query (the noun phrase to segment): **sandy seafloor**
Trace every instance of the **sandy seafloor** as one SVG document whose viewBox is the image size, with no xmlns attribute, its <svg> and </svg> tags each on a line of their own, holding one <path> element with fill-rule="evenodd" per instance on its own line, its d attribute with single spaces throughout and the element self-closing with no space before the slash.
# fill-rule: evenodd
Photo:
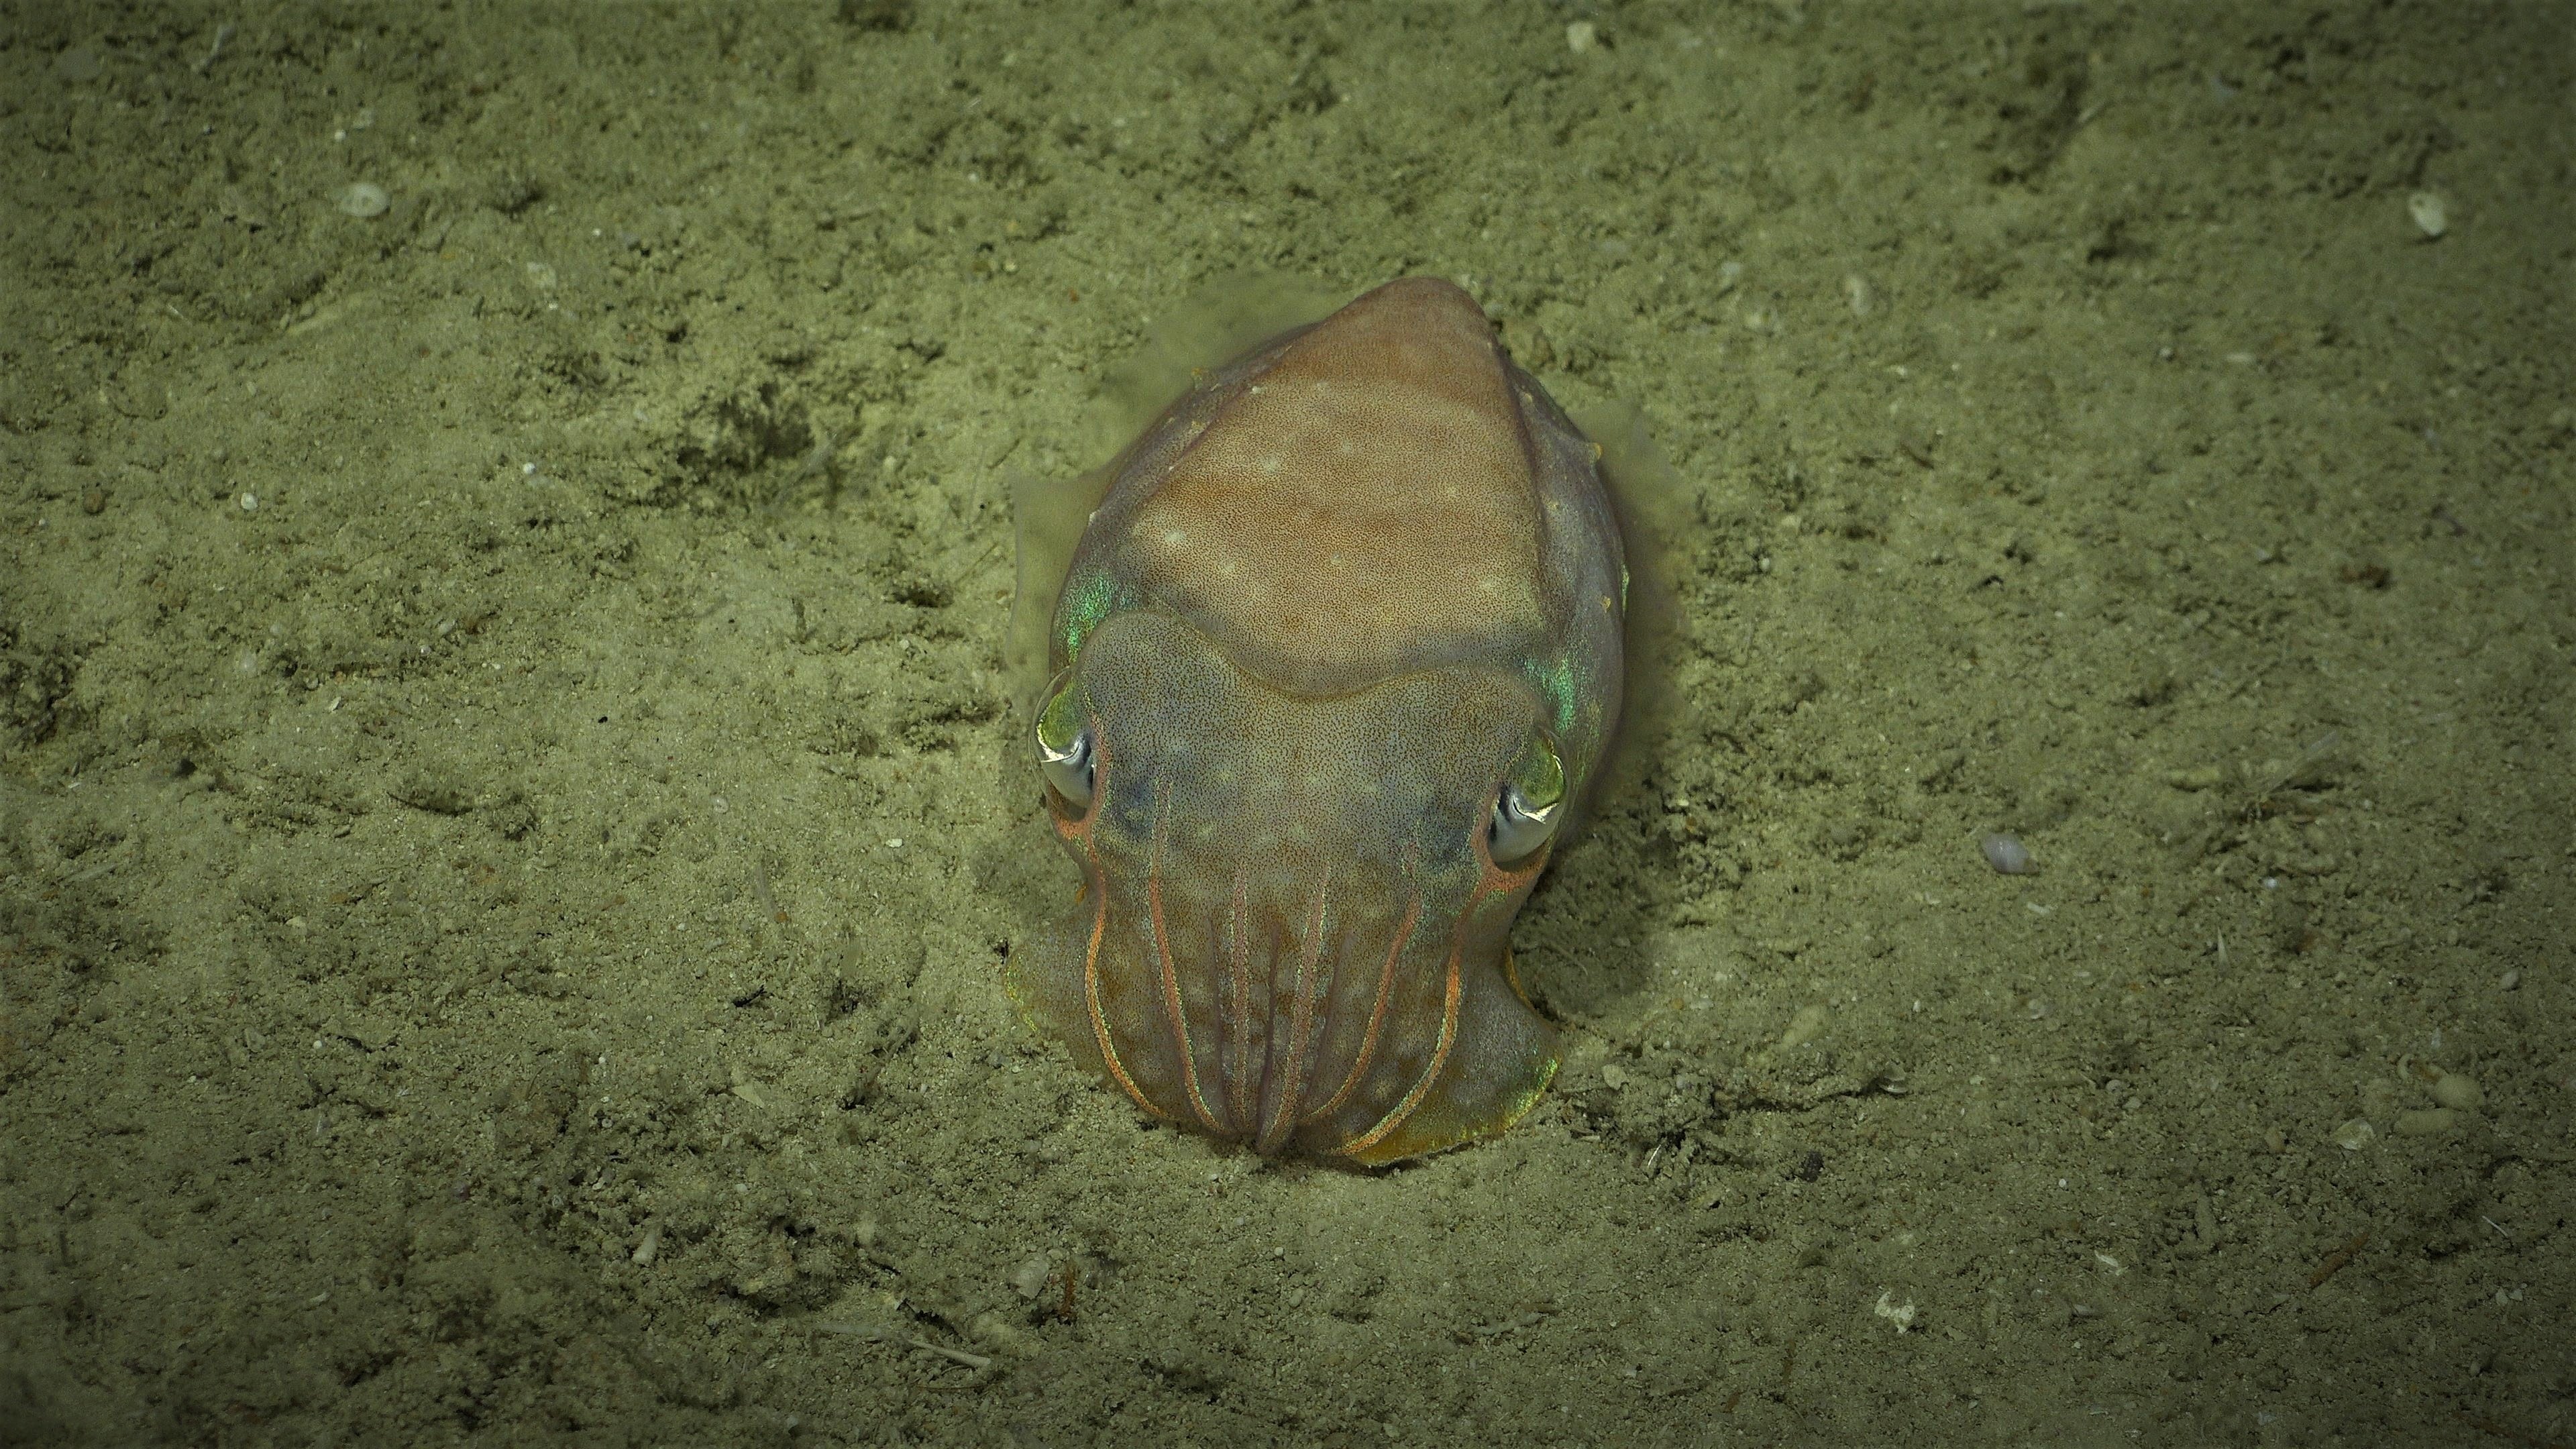
<svg viewBox="0 0 2576 1449">
<path fill-rule="evenodd" d="M 2576 14 L 2567 5 L 948 5 L 294 6 L 8 5 L 0 34 L 0 1442 L 13 1444 L 2576 1444 L 2576 999 L 2570 482 L 2576 478 Z M 1018 1022 L 999 988 L 1003 959 L 1068 892 L 1002 676 L 1014 479 L 1072 476 L 1101 456 L 1097 382 L 1210 277 L 1255 266 L 1353 291 L 1413 271 L 1460 279 L 1560 398 L 1640 407 L 1678 475 L 1680 633 L 1640 665 L 1673 687 L 1673 724 L 1520 920 L 1522 973 L 1571 1046 L 1559 1087 L 1505 1138 L 1375 1176 L 1274 1165 L 1144 1121 Z M 1989 868 L 1989 832 L 2024 843 L 2034 874 Z"/>
</svg>

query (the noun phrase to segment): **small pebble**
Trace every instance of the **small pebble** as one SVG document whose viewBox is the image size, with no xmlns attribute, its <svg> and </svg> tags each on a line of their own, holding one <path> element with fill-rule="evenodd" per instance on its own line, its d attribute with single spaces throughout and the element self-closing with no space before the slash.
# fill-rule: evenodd
<svg viewBox="0 0 2576 1449">
<path fill-rule="evenodd" d="M 97 515 L 103 512 L 107 502 L 107 493 L 103 488 L 93 487 L 84 492 L 81 505 L 86 514 Z"/>
<path fill-rule="evenodd" d="M 259 501 L 254 493 L 246 491 L 239 495 L 237 502 L 241 510 L 245 512 L 254 512 L 259 506 Z"/>
<path fill-rule="evenodd" d="M 2475 1112 L 2482 1104 L 2482 1090 L 2474 1079 L 2457 1073 L 2446 1073 L 2430 1085 L 2430 1094 L 2441 1107 L 2464 1112 Z"/>
<path fill-rule="evenodd" d="M 2375 1130 L 2367 1120 L 2356 1118 L 2342 1124 L 2332 1133 L 2332 1140 L 2340 1147 L 2348 1151 L 2357 1151 L 2368 1145 L 2375 1137 Z"/>
<path fill-rule="evenodd" d="M 2394 1130 L 2398 1135 L 2412 1137 L 2440 1136 L 2450 1134 L 2459 1124 L 2461 1115 L 2448 1109 L 2436 1108 L 2405 1111 L 2398 1114 L 2394 1122 Z"/>
<path fill-rule="evenodd" d="M 1574 21 L 1565 26 L 1565 39 L 1570 51 L 1576 54 L 1584 54 L 1595 48 L 1599 40 L 1597 27 L 1590 21 Z"/>
<path fill-rule="evenodd" d="M 1035 1299 L 1045 1287 L 1050 1275 L 1050 1266 L 1046 1257 L 1038 1256 L 1024 1260 L 1014 1271 L 1009 1280 L 1012 1287 L 1025 1299 Z"/>
<path fill-rule="evenodd" d="M 2518 968 L 2505 971 L 2499 981 L 2500 989 L 2508 992 L 2516 990 L 2521 983 L 2522 975 Z"/>
<path fill-rule="evenodd" d="M 380 186 L 366 182 L 356 182 L 340 189 L 334 196 L 334 207 L 345 215 L 360 219 L 369 219 L 383 215 L 390 207 L 389 194 Z"/>
<path fill-rule="evenodd" d="M 2438 239 L 2447 232 L 2447 202 L 2438 192 L 2419 190 L 2408 196 L 2407 209 L 2415 224 L 2427 239 Z"/>
<path fill-rule="evenodd" d="M 2286 1152 L 2288 1144 L 2285 1133 L 2280 1128 L 2271 1128 L 2264 1135 L 2264 1145 L 2269 1152 L 2278 1155 Z"/>
<path fill-rule="evenodd" d="M 1910 1301 L 1901 1305 L 1894 1303 L 1892 1291 L 1883 1290 L 1873 1309 L 1874 1316 L 1889 1320 L 1900 1334 L 1909 1331 L 1914 1327 L 1918 1309 L 1915 1304 Z"/>
<path fill-rule="evenodd" d="M 1981 850 L 1987 862 L 1996 872 L 2009 875 L 2021 875 L 2035 873 L 2035 862 L 2029 850 L 2013 836 L 1996 833 L 1986 835 L 1981 842 Z"/>
<path fill-rule="evenodd" d="M 1830 1013 L 1827 1007 L 1819 1003 L 1812 1003 L 1798 1010 L 1777 1041 L 1777 1048 L 1784 1051 L 1796 1048 L 1823 1035 L 1829 1023 Z"/>
</svg>

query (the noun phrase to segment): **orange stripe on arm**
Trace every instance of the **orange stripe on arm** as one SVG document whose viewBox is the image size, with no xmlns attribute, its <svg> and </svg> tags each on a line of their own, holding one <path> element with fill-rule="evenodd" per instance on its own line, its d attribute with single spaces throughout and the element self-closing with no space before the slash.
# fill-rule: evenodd
<svg viewBox="0 0 2576 1449">
<path fill-rule="evenodd" d="M 1291 1039 L 1280 1094 L 1270 1122 L 1264 1125 L 1257 1150 L 1275 1152 L 1297 1121 L 1296 1107 L 1305 1087 L 1305 1073 L 1313 1022 L 1313 971 L 1321 952 L 1327 915 L 1331 868 L 1328 863 L 1309 914 L 1305 938 L 1301 945 L 1290 1028 Z"/>
<path fill-rule="evenodd" d="M 1105 932 L 1108 891 L 1104 888 L 1097 893 L 1095 916 L 1085 955 L 1084 966 L 1086 1004 L 1106 1068 L 1116 1083 L 1145 1111 L 1158 1118 L 1168 1119 L 1169 1115 L 1146 1097 L 1122 1063 L 1105 1018 L 1099 995 L 1098 960 Z"/>
<path fill-rule="evenodd" d="M 1436 1081 L 1455 1039 L 1462 992 L 1461 971 L 1463 940 L 1454 947 L 1447 960 L 1443 1015 L 1438 1040 L 1432 1059 L 1403 1100 L 1373 1128 L 1341 1149 L 1343 1153 L 1356 1158 L 1392 1133 L 1413 1114 Z"/>
<path fill-rule="evenodd" d="M 1376 1049 L 1390 998 L 1397 961 L 1418 920 L 1422 904 L 1418 894 L 1410 902 L 1388 951 L 1360 1049 L 1342 1084 L 1332 1097 L 1309 1114 L 1304 1120 L 1311 1121 L 1329 1114 L 1341 1107 L 1356 1089 Z"/>
<path fill-rule="evenodd" d="M 1161 891 L 1161 862 L 1169 804 L 1169 784 L 1158 789 L 1154 839 L 1148 862 L 1148 903 L 1168 1018 L 1180 1058 L 1182 1078 L 1187 1099 L 1207 1130 L 1222 1136 L 1224 1130 L 1205 1101 L 1198 1078 L 1183 1005 L 1180 998 L 1175 965 L 1168 945 Z"/>
<path fill-rule="evenodd" d="M 1230 1119 L 1233 1124 L 1249 1123 L 1253 1112 L 1247 1095 L 1250 1079 L 1246 1061 L 1251 1038 L 1249 1017 L 1251 993 L 1248 927 L 1248 871 L 1239 867 L 1235 873 L 1231 905 L 1229 955 L 1231 994 L 1222 1028 L 1231 1038 L 1235 1068 L 1224 1073 Z"/>
</svg>

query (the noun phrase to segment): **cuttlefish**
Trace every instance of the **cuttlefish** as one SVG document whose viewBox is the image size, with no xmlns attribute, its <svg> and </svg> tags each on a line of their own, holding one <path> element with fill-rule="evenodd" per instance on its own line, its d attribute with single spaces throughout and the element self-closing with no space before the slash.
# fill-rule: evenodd
<svg viewBox="0 0 2576 1449">
<path fill-rule="evenodd" d="M 1008 985 L 1024 1016 L 1149 1114 L 1275 1156 L 1381 1165 L 1505 1130 L 1537 1102 L 1559 1065 L 1558 1033 L 1522 992 L 1508 931 L 1599 775 L 1620 725 L 1629 563 L 1597 447 L 1502 347 L 1478 303 L 1448 281 L 1409 277 L 1206 370 L 1110 463 L 1055 596 L 1029 744 L 1055 832 L 1081 869 L 1075 906 L 1013 955 Z"/>
</svg>

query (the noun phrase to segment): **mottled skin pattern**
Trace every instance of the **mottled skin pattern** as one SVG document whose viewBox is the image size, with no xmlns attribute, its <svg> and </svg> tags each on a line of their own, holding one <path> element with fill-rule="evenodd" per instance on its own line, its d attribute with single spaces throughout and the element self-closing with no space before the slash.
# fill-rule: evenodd
<svg viewBox="0 0 2576 1449">
<path fill-rule="evenodd" d="M 1198 379 L 1111 465 L 1107 494 L 1085 530 L 1053 615 L 1048 700 L 1088 733 L 1091 798 L 1049 791 L 1056 830 L 1084 873 L 1075 907 L 1012 962 L 1011 989 L 1026 1015 L 1151 1114 L 1275 1155 L 1383 1164 L 1503 1130 L 1533 1105 L 1557 1068 L 1557 1032 L 1528 1005 L 1514 976 L 1507 931 L 1563 832 L 1517 859 L 1493 859 L 1496 799 L 1534 751 L 1554 749 L 1571 811 L 1598 770 L 1619 721 L 1626 572 L 1620 535 L 1590 444 L 1535 382 L 1503 355 L 1479 306 L 1449 282 L 1395 281 Z"/>
</svg>

